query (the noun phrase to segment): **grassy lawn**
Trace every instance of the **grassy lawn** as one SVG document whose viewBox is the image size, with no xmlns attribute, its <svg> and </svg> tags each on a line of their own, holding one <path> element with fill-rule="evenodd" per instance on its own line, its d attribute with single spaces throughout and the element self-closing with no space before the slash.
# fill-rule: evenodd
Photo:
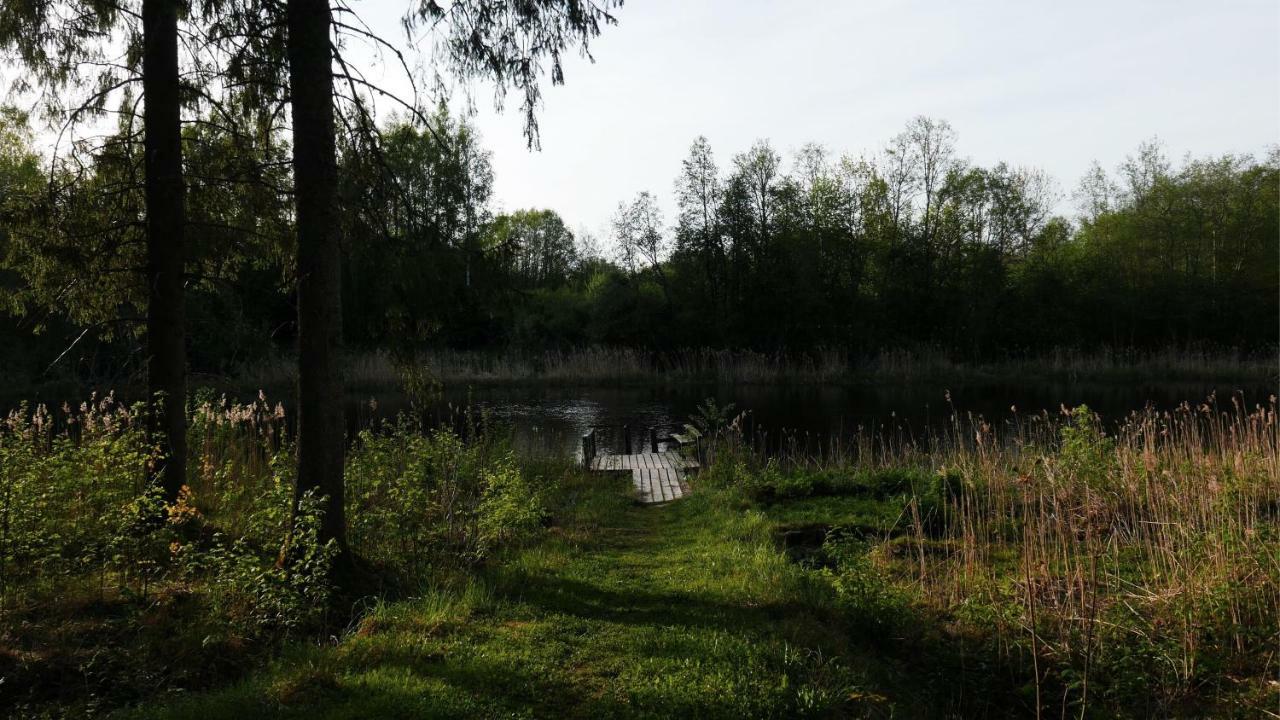
<svg viewBox="0 0 1280 720">
<path fill-rule="evenodd" d="M 329 646 L 295 647 L 257 678 L 222 691 L 178 699 L 168 706 L 134 711 L 139 718 L 242 718 L 259 715 L 306 718 L 424 717 L 767 717 L 888 715 L 891 705 L 882 688 L 904 686 L 890 661 L 874 655 L 871 647 L 852 647 L 832 603 L 830 587 L 781 553 L 770 521 L 761 512 L 727 509 L 709 492 L 666 506 L 640 507 L 628 500 L 625 482 L 591 478 L 567 488 L 564 509 L 547 538 L 506 558 L 474 580 L 423 597 L 377 608 L 349 634 Z"/>
</svg>

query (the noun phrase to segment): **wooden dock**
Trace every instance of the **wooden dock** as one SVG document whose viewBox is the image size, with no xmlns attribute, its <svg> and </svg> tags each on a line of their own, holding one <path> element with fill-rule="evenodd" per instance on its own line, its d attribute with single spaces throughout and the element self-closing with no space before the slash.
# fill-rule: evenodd
<svg viewBox="0 0 1280 720">
<path fill-rule="evenodd" d="M 698 463 L 673 451 L 631 454 L 609 454 L 596 456 L 591 463 L 591 470 L 605 472 L 630 472 L 634 489 L 642 503 L 660 503 L 677 499 L 691 492 L 686 478 L 689 471 L 698 467 Z"/>
<path fill-rule="evenodd" d="M 651 504 L 673 501 L 689 493 L 688 474 L 699 467 L 699 463 L 672 449 L 660 450 L 664 443 L 668 448 L 680 445 L 677 437 L 659 437 L 657 426 L 648 429 L 649 452 L 633 453 L 629 426 L 624 425 L 621 429 L 621 453 L 598 454 L 597 449 L 597 430 L 606 430 L 610 428 L 594 428 L 582 438 L 582 462 L 585 467 L 598 472 L 625 472 L 630 474 L 636 495 L 642 503 Z"/>
</svg>

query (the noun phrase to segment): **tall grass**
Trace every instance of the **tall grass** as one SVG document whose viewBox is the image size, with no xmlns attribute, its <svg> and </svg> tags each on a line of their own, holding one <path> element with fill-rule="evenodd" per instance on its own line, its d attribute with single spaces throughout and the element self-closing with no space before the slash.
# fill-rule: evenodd
<svg viewBox="0 0 1280 720">
<path fill-rule="evenodd" d="M 1280 634 L 1280 447 L 1275 396 L 1267 404 L 1245 409 L 1236 398 L 1222 408 L 1214 398 L 1168 412 L 1136 411 L 1109 433 L 1097 416 L 1084 407 L 1018 420 L 998 429 L 977 418 L 955 416 L 946 441 L 893 447 L 867 438 L 766 458 L 745 445 L 724 455 L 723 462 L 739 464 L 736 481 L 756 496 L 862 492 L 867 470 L 908 469 L 918 473 L 904 492 L 896 521 L 877 539 L 845 544 L 838 528 L 831 534 L 828 548 L 866 600 L 867 576 L 927 608 L 959 638 L 975 639 L 1025 675 L 1030 706 L 1040 712 L 1156 716 L 1201 712 L 1250 714 L 1274 705 Z"/>
<path fill-rule="evenodd" d="M 1168 714 L 1203 693 L 1231 693 L 1242 679 L 1273 678 L 1280 667 L 1272 649 L 1280 635 L 1280 460 L 1274 398 L 1269 406 L 1223 412 L 1211 402 L 1166 413 L 1145 412 L 1132 415 L 1113 438 L 1103 433 L 1095 416 L 1078 408 L 1059 429 L 1056 444 L 1033 438 L 1014 452 L 1001 451 L 990 432 L 976 434 L 972 451 L 954 454 L 951 466 L 963 483 L 941 508 L 947 519 L 939 553 L 921 552 L 939 546 L 914 531 L 914 542 L 924 558 L 915 587 L 946 608 L 1017 608 L 1015 616 L 976 611 L 973 620 L 992 624 L 999 635 L 1029 651 L 1033 664 L 1044 657 L 1045 667 L 1035 667 L 1037 694 L 1065 692 L 1087 706 L 1091 682 L 1111 695 L 1144 697 L 1147 711 Z"/>
</svg>

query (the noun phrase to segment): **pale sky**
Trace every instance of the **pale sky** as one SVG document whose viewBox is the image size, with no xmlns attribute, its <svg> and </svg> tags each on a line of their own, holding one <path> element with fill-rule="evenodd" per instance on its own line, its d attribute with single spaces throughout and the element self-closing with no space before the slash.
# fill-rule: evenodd
<svg viewBox="0 0 1280 720">
<path fill-rule="evenodd" d="M 497 203 L 504 208 L 548 207 L 559 211 L 570 227 L 584 226 L 603 235 L 616 204 L 644 189 L 658 194 L 672 224 L 672 184 L 693 138 L 706 134 L 722 167 L 758 138 L 768 138 L 786 157 L 806 142 L 817 141 L 836 153 L 875 153 L 915 114 L 947 119 L 958 133 L 959 153 L 984 166 L 1000 161 L 1046 169 L 1068 193 L 1095 158 L 1111 170 L 1142 141 L 1158 135 L 1172 157 L 1232 152 L 1260 154 L 1280 139 L 1280 4 L 1275 1 L 1162 2 L 902 1 L 629 0 L 592 46 L 595 64 L 574 57 L 565 65 L 566 85 L 546 88 L 540 117 L 542 152 L 526 151 L 517 97 L 512 97 L 504 115 L 493 112 L 488 92 L 478 91 L 476 123 L 493 155 Z M 376 27 L 403 39 L 395 23 L 403 3 L 380 0 L 353 5 Z"/>
</svg>

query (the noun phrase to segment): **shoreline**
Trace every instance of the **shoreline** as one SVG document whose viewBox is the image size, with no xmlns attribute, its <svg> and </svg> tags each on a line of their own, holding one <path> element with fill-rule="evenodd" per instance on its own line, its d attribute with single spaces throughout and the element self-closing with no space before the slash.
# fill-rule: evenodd
<svg viewBox="0 0 1280 720">
<path fill-rule="evenodd" d="M 349 354 L 345 360 L 345 392 L 350 395 L 371 392 L 406 393 L 406 378 L 432 392 L 454 392 L 466 388 L 578 388 L 582 389 L 828 387 L 848 388 L 901 387 L 930 383 L 951 389 L 1022 388 L 1045 385 L 1190 387 L 1220 384 L 1218 393 L 1274 389 L 1280 382 L 1280 362 L 1273 353 L 1163 351 L 1145 354 L 1107 352 L 1090 354 L 1063 352 L 1047 356 L 980 363 L 953 362 L 940 356 L 890 353 L 866 360 L 831 351 L 810 355 L 770 355 L 762 353 L 708 350 L 661 354 L 630 350 L 590 349 L 581 351 L 526 354 L 448 351 L 422 353 L 409 367 L 380 352 Z M 231 395 L 253 394 L 262 389 L 280 400 L 291 396 L 296 382 L 294 359 L 279 355 L 228 374 L 190 373 L 187 384 L 192 395 L 203 388 Z M 24 401 L 54 403 L 73 398 L 79 402 L 95 391 L 113 390 L 122 399 L 141 397 L 142 384 L 111 379 L 94 382 L 62 378 L 42 383 L 13 385 L 0 392 L 0 410 L 9 411 Z"/>
</svg>

